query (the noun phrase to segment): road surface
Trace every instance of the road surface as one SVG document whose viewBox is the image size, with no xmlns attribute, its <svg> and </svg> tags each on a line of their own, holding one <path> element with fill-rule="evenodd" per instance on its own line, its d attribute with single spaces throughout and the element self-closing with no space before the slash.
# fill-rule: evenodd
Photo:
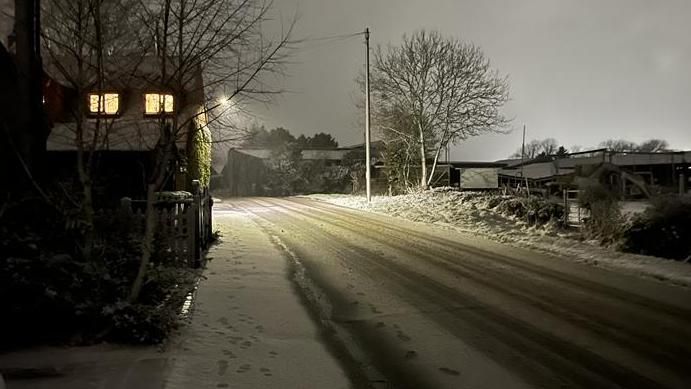
<svg viewBox="0 0 691 389">
<path fill-rule="evenodd" d="M 330 319 L 357 339 L 357 347 L 385 378 L 388 386 L 398 388 L 691 388 L 691 293 L 686 289 L 624 275 L 497 243 L 437 227 L 302 199 L 249 198 L 229 200 L 219 205 L 216 212 L 245 212 L 287 255 L 302 264 L 310 278 L 331 304 Z"/>
</svg>

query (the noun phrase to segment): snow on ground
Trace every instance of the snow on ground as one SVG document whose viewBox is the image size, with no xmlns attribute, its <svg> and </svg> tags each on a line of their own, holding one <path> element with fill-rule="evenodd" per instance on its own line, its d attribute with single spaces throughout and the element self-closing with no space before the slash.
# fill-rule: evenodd
<svg viewBox="0 0 691 389">
<path fill-rule="evenodd" d="M 489 196 L 471 192 L 462 192 L 443 190 L 436 190 L 397 196 L 374 196 L 369 206 L 364 196 L 336 194 L 323 194 L 311 195 L 306 197 L 341 206 L 370 211 L 419 222 L 430 223 L 454 229 L 461 232 L 473 234 L 504 243 L 512 244 L 594 265 L 651 278 L 683 286 L 691 286 L 691 264 L 661 258 L 618 252 L 611 248 L 602 247 L 595 241 L 582 241 L 577 230 L 561 230 L 555 223 L 538 227 L 529 225 L 519 218 L 504 215 L 489 206 Z"/>
</svg>

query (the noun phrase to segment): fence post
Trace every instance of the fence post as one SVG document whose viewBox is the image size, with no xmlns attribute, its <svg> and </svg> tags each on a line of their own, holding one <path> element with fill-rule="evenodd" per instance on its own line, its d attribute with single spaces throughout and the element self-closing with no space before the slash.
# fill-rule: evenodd
<svg viewBox="0 0 691 389">
<path fill-rule="evenodd" d="M 207 225 L 208 233 L 208 241 L 211 242 L 213 235 L 213 225 L 212 221 L 213 213 L 213 197 L 208 192 L 208 227 Z"/>
<path fill-rule="evenodd" d="M 128 214 L 132 213 L 132 208 L 131 203 L 132 205 L 132 199 L 128 197 L 122 197 L 120 201 L 120 207 L 122 212 L 126 214 Z"/>
<path fill-rule="evenodd" d="M 568 191 L 567 189 L 563 189 L 563 203 L 564 207 L 563 224 L 565 227 L 569 227 L 569 217 L 570 211 L 568 197 Z"/>
<path fill-rule="evenodd" d="M 193 226 L 194 248 L 194 267 L 198 267 L 201 263 L 201 220 L 200 216 L 201 212 L 200 184 L 199 180 L 193 180 L 192 182 L 193 204 L 193 208 L 192 208 L 194 220 Z"/>
<path fill-rule="evenodd" d="M 193 203 L 187 203 L 184 207 L 184 221 L 186 228 L 186 238 L 187 262 L 189 267 L 194 267 L 196 262 L 196 246 L 194 232 L 194 227 L 195 223 L 194 216 Z"/>
</svg>

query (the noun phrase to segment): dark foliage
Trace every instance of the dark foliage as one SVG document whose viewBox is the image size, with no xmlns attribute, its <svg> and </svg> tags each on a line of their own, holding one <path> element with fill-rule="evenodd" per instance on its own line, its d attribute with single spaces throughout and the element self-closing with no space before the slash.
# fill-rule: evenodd
<svg viewBox="0 0 691 389">
<path fill-rule="evenodd" d="M 331 134 L 320 132 L 312 136 L 301 135 L 297 138 L 287 129 L 280 127 L 268 130 L 263 127 L 254 127 L 250 129 L 247 139 L 244 141 L 243 146 L 248 147 L 256 147 L 275 148 L 284 147 L 290 145 L 295 145 L 300 148 L 322 148 L 326 149 L 338 147 L 338 143 Z"/>
<path fill-rule="evenodd" d="M 325 149 L 334 148 L 338 148 L 338 143 L 332 135 L 324 132 L 320 132 L 311 137 L 309 136 L 300 135 L 296 141 L 299 146 L 303 148 L 313 148 L 317 149 L 321 148 Z"/>
<path fill-rule="evenodd" d="M 607 245 L 613 244 L 620 241 L 623 231 L 624 222 L 618 202 L 619 199 L 615 191 L 610 189 L 598 182 L 585 182 L 580 186 L 581 192 L 579 196 L 579 201 L 581 206 L 589 211 L 590 214 L 588 218 L 584 220 L 584 234 L 586 238 L 599 240 L 602 244 Z"/>
<path fill-rule="evenodd" d="M 268 131 L 263 127 L 255 127 L 250 129 L 248 136 L 242 146 L 273 148 L 295 143 L 296 139 L 289 131 L 281 127 L 275 128 Z"/>
<path fill-rule="evenodd" d="M 635 217 L 630 226 L 625 232 L 622 247 L 625 251 L 679 260 L 687 260 L 691 255 L 691 198 L 685 197 L 670 196 L 657 199 L 653 202 L 652 206 L 642 214 Z"/>
<path fill-rule="evenodd" d="M 0 269 L 0 303 L 3 307 L 0 336 L 0 344 L 3 348 L 46 343 L 66 343 L 85 344 L 105 340 L 140 343 L 158 343 L 175 326 L 178 308 L 191 287 L 195 274 L 192 270 L 169 264 L 155 263 L 146 282 L 141 298 L 136 304 L 127 303 L 127 297 L 139 264 L 139 241 L 132 231 L 132 222 L 124 215 L 118 217 L 100 216 L 96 218 L 94 256 L 84 259 L 78 246 L 80 227 L 77 221 L 39 202 L 33 204 L 19 204 L 8 208 L 3 216 L 0 231 L 0 248 L 2 265 Z M 36 217 L 28 217 L 25 213 L 28 207 Z"/>
<path fill-rule="evenodd" d="M 563 220 L 564 210 L 562 205 L 550 202 L 542 198 L 534 196 L 522 197 L 507 196 L 501 197 L 491 197 L 488 204 L 489 208 L 494 208 L 501 213 L 525 219 L 530 225 L 541 225 L 553 221 L 559 222 Z"/>
<path fill-rule="evenodd" d="M 286 196 L 298 194 L 343 192 L 347 185 L 349 173 L 347 168 L 331 164 L 324 160 L 302 160 L 302 149 L 332 149 L 338 147 L 338 144 L 332 135 L 321 132 L 311 136 L 300 135 L 297 139 L 287 130 L 280 127 L 268 131 L 261 127 L 256 127 L 250 130 L 250 134 L 243 146 L 260 147 L 271 149 L 271 155 L 264 163 L 267 170 L 261 193 L 274 196 Z"/>
<path fill-rule="evenodd" d="M 346 153 L 343 159 L 343 165 L 347 171 L 347 175 L 351 185 L 351 193 L 360 193 L 365 189 L 366 171 L 365 157 L 366 158 L 365 150 L 357 149 Z"/>
<path fill-rule="evenodd" d="M 341 166 L 328 164 L 326 160 L 302 160 L 301 148 L 296 144 L 289 144 L 272 149 L 271 157 L 264 163 L 268 169 L 267 180 L 263 189 L 263 193 L 276 196 L 286 196 L 299 194 L 343 192 L 348 184 L 348 169 Z"/>
</svg>

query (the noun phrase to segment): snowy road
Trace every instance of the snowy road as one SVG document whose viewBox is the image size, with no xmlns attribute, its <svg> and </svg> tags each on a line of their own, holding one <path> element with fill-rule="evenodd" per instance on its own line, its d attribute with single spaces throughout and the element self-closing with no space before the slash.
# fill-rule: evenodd
<svg viewBox="0 0 691 389">
<path fill-rule="evenodd" d="M 309 275 L 332 303 L 332 321 L 352 333 L 373 363 L 395 388 L 566 388 L 691 388 L 691 291 L 567 261 L 439 228 L 303 199 L 252 198 L 232 200 L 217 205 L 216 212 L 241 212 L 250 214 L 257 225 L 304 265 Z"/>
</svg>

